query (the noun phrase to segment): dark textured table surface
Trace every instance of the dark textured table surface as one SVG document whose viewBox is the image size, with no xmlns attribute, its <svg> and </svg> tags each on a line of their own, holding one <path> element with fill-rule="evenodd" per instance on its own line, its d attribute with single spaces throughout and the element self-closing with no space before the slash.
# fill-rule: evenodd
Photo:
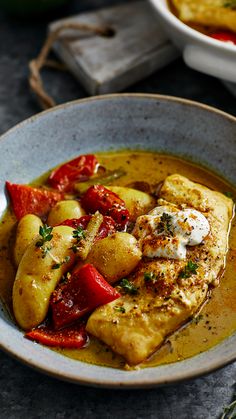
<svg viewBox="0 0 236 419">
<path fill-rule="evenodd" d="M 86 388 L 58 381 L 34 371 L 10 358 L 4 353 L 0 352 L 0 419 L 25 418 L 131 418 L 148 418 L 211 419 L 220 418 L 223 410 L 234 398 L 236 378 L 236 364 L 230 365 L 205 377 L 172 386 L 148 390 L 126 390 L 128 391 Z M 28 71 L 27 66 L 28 61 L 37 54 L 46 34 L 46 26 L 50 18 L 32 22 L 14 20 L 0 12 L 0 130 L 1 134 L 20 121 L 40 111 L 37 103 L 29 91 L 27 80 Z M 236 115 L 236 100 L 218 80 L 186 68 L 183 62 L 179 59 L 167 67 L 141 82 L 131 87 L 127 91 L 134 92 L 158 93 L 183 97 L 199 101 Z M 59 103 L 87 96 L 82 87 L 68 74 L 63 74 L 46 71 L 44 77 L 46 86 Z M 119 1 L 99 0 L 78 0 L 71 3 L 53 18 L 117 3 Z"/>
</svg>

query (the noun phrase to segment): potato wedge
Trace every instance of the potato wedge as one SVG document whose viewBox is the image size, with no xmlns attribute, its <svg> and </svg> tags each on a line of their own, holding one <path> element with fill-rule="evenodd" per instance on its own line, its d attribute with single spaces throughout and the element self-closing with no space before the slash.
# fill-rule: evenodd
<svg viewBox="0 0 236 419">
<path fill-rule="evenodd" d="M 85 211 L 84 210 L 78 201 L 74 200 L 64 200 L 59 202 L 51 209 L 51 210 L 48 216 L 47 223 L 47 224 L 51 226 L 55 226 L 61 223 L 67 219 L 79 218 L 84 215 L 85 215 Z"/>
<path fill-rule="evenodd" d="M 113 283 L 130 274 L 141 260 L 142 254 L 140 250 L 137 246 L 137 240 L 130 234 L 121 232 L 117 232 L 110 236 L 96 242 L 93 246 L 85 263 L 89 263 L 93 264 L 109 283 Z"/>
<path fill-rule="evenodd" d="M 150 211 L 156 204 L 156 200 L 150 195 L 144 192 L 131 188 L 116 186 L 108 186 L 107 189 L 109 189 L 118 195 L 125 203 L 126 207 L 130 213 L 130 221 L 136 221 L 137 216 L 143 215 Z"/>
<path fill-rule="evenodd" d="M 45 319 L 48 311 L 50 297 L 55 288 L 62 276 L 73 264 L 75 259 L 75 255 L 71 248 L 74 243 L 73 232 L 73 228 L 66 226 L 59 226 L 54 228 L 52 232 L 53 238 L 41 247 L 37 247 L 36 243 L 38 242 L 39 236 L 28 246 L 22 258 L 18 268 L 13 288 L 13 310 L 17 322 L 22 329 L 27 330 L 37 326 Z M 45 252 L 46 247 L 50 250 Z"/>
<path fill-rule="evenodd" d="M 15 265 L 18 266 L 26 249 L 28 246 L 39 233 L 39 227 L 43 224 L 40 218 L 33 214 L 28 214 L 23 217 L 22 217 L 17 226 L 15 243 L 13 253 Z"/>
</svg>

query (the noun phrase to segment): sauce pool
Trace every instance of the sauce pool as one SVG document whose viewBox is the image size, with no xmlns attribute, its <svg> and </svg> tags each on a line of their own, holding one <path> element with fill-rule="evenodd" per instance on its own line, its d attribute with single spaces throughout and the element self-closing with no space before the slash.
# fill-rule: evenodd
<svg viewBox="0 0 236 419">
<path fill-rule="evenodd" d="M 218 287 L 212 290 L 211 295 L 198 316 L 184 327 L 169 337 L 164 345 L 147 361 L 140 367 L 148 367 L 175 362 L 188 358 L 205 351 L 216 345 L 236 331 L 236 289 L 235 285 L 236 263 L 236 221 L 233 221 L 229 241 L 229 250 L 227 256 L 226 269 Z M 157 184 L 171 174 L 177 173 L 187 177 L 208 187 L 223 193 L 228 192 L 236 197 L 236 191 L 227 182 L 211 172 L 199 166 L 175 157 L 148 152 L 131 151 L 111 152 L 97 154 L 98 161 L 110 171 L 122 167 L 127 174 L 114 183 L 120 186 L 127 186 L 133 182 L 140 181 Z M 16 223 L 15 217 L 9 208 L 0 223 L 0 297 L 11 316 L 12 310 L 12 303 L 11 296 L 15 273 L 11 255 Z M 122 368 L 126 365 L 123 358 L 113 353 L 106 345 L 91 337 L 89 346 L 80 350 L 70 349 L 57 349 L 56 351 L 68 357 L 89 363 L 117 368 Z M 42 184 L 44 176 L 33 184 Z"/>
</svg>

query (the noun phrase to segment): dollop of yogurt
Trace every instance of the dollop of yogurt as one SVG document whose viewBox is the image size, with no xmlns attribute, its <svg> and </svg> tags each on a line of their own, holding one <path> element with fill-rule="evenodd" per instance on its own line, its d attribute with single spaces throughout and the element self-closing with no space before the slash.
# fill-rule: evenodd
<svg viewBox="0 0 236 419">
<path fill-rule="evenodd" d="M 210 232 L 210 226 L 206 217 L 200 212 L 192 208 L 188 208 L 181 210 L 174 206 L 169 205 L 165 205 L 154 208 L 149 214 L 138 217 L 132 234 L 138 239 L 144 256 L 151 258 L 160 257 L 174 259 L 186 259 L 186 246 L 193 246 L 201 244 L 204 239 Z"/>
</svg>

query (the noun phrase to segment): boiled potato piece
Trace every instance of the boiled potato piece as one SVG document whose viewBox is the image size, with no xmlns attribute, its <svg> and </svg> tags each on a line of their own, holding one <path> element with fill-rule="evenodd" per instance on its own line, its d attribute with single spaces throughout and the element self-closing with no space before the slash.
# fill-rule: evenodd
<svg viewBox="0 0 236 419">
<path fill-rule="evenodd" d="M 37 247 L 36 243 L 41 239 L 38 235 L 35 240 L 28 246 L 22 258 L 18 268 L 13 288 L 13 309 L 16 320 L 21 328 L 27 330 L 37 326 L 45 319 L 48 311 L 50 297 L 55 288 L 62 276 L 72 265 L 75 259 L 75 255 L 71 248 L 75 241 L 73 237 L 73 228 L 66 226 L 59 226 L 52 229 L 53 238 L 41 247 Z M 47 247 L 50 251 L 44 251 Z"/>
<path fill-rule="evenodd" d="M 125 187 L 115 186 L 110 186 L 106 188 L 108 188 L 119 196 L 125 203 L 126 207 L 129 211 L 130 215 L 130 221 L 136 221 L 137 216 L 143 215 L 150 211 L 156 205 L 156 201 L 153 197 L 146 193 L 135 189 Z"/>
<path fill-rule="evenodd" d="M 78 201 L 74 200 L 65 200 L 57 203 L 51 210 L 48 216 L 47 223 L 47 224 L 51 226 L 55 226 L 61 223 L 67 219 L 79 218 L 84 215 L 85 215 L 85 212 Z"/>
<path fill-rule="evenodd" d="M 22 217 L 17 226 L 15 243 L 14 246 L 14 259 L 16 266 L 18 266 L 26 249 L 28 246 L 39 233 L 39 229 L 43 224 L 40 218 L 33 214 L 28 214 L 23 217 Z"/>
<path fill-rule="evenodd" d="M 141 251 L 137 246 L 137 240 L 130 234 L 121 232 L 117 232 L 110 236 L 96 242 L 93 246 L 85 262 L 93 264 L 109 283 L 113 283 L 130 274 L 141 259 L 142 255 Z"/>
</svg>

